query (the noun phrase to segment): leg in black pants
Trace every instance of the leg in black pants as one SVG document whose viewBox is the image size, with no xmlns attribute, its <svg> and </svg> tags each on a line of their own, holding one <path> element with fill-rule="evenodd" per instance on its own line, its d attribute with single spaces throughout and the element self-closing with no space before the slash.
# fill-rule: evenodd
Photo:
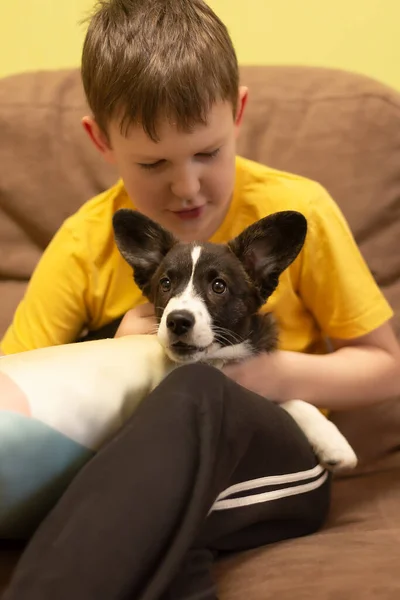
<svg viewBox="0 0 400 600">
<path fill-rule="evenodd" d="M 216 597 L 210 575 L 211 553 L 223 550 L 240 550 L 311 533 L 319 528 L 326 516 L 329 504 L 329 479 L 317 461 L 303 434 L 288 414 L 278 406 L 242 388 L 211 367 L 193 365 L 178 369 L 165 379 L 140 407 L 120 433 L 80 472 L 55 508 L 38 529 L 21 560 L 4 600 L 184 600 L 208 600 Z"/>
</svg>

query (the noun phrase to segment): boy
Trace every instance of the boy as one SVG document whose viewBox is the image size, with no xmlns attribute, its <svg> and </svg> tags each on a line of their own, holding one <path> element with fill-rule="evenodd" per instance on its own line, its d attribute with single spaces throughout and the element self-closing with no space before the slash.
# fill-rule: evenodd
<svg viewBox="0 0 400 600">
<path fill-rule="evenodd" d="M 155 326 L 152 306 L 145 304 L 113 242 L 112 214 L 121 207 L 134 207 L 173 232 L 180 240 L 228 241 L 255 220 L 279 210 L 295 209 L 307 216 L 309 231 L 300 256 L 284 274 L 268 305 L 280 322 L 280 350 L 271 355 L 263 355 L 225 369 L 228 378 L 202 365 L 181 368 L 165 380 L 142 405 L 122 433 L 85 468 L 34 537 L 5 599 L 88 598 L 215 598 L 209 567 L 213 551 L 251 547 L 313 532 L 323 523 L 329 504 L 329 478 L 320 469 L 300 432 L 275 403 L 298 397 L 322 408 L 341 409 L 370 404 L 399 393 L 400 351 L 389 322 L 392 313 L 362 259 L 342 215 L 325 190 L 309 180 L 273 170 L 235 156 L 235 142 L 246 105 L 247 89 L 239 87 L 237 59 L 225 27 L 202 0 L 110 0 L 101 2 L 92 19 L 83 49 L 82 76 L 92 115 L 82 120 L 89 137 L 106 160 L 117 165 L 122 181 L 85 205 L 63 225 L 46 251 L 1 346 L 5 354 L 75 340 L 86 326 L 95 331 L 126 312 L 117 335 L 151 332 Z M 330 355 L 323 352 L 326 337 L 335 349 Z"/>
</svg>

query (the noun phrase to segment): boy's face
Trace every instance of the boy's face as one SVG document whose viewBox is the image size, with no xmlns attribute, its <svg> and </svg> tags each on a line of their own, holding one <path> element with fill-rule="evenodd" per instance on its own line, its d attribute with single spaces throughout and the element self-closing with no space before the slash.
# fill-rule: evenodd
<svg viewBox="0 0 400 600">
<path fill-rule="evenodd" d="M 131 126 L 126 137 L 121 135 L 118 122 L 111 122 L 109 129 L 109 141 L 102 135 L 95 121 L 87 116 L 84 120 L 84 125 L 92 140 L 108 162 L 115 164 L 129 194 L 138 210 L 169 230 L 181 241 L 208 240 L 223 222 L 231 202 L 235 178 L 236 139 L 248 91 L 242 87 L 240 91 L 238 113 L 235 121 L 232 112 L 232 105 L 227 102 L 216 103 L 210 112 L 207 125 L 197 125 L 191 133 L 182 132 L 167 121 L 162 121 L 157 129 L 158 142 L 152 141 L 140 126 Z"/>
</svg>

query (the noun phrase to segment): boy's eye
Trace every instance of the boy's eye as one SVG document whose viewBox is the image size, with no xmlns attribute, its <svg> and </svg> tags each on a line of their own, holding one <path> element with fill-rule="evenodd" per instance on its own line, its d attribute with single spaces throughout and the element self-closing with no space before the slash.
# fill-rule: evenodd
<svg viewBox="0 0 400 600">
<path fill-rule="evenodd" d="M 206 153 L 198 153 L 196 156 L 198 157 L 211 159 L 216 157 L 219 153 L 220 151 L 220 147 L 212 152 Z"/>
<path fill-rule="evenodd" d="M 164 159 L 151 163 L 138 163 L 138 164 L 142 169 L 149 170 L 156 169 L 162 165 L 166 162 Z M 215 158 L 219 153 L 220 152 L 220 148 L 219 148 L 215 150 L 215 151 L 207 153 L 200 153 L 196 154 L 196 157 L 200 158 L 211 159 Z"/>
<path fill-rule="evenodd" d="M 154 163 L 138 163 L 141 168 L 148 170 L 155 169 L 160 166 L 165 162 L 164 160 L 160 160 Z"/>
</svg>

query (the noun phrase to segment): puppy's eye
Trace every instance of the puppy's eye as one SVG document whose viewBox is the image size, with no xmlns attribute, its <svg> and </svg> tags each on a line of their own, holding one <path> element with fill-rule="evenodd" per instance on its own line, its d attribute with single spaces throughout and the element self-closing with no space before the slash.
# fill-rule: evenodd
<svg viewBox="0 0 400 600">
<path fill-rule="evenodd" d="M 214 293 L 218 294 L 222 294 L 226 291 L 227 287 L 226 283 L 221 279 L 215 279 L 212 284 L 212 289 Z"/>
<path fill-rule="evenodd" d="M 167 277 L 165 277 L 160 280 L 160 286 L 163 292 L 167 292 L 170 291 L 171 287 L 171 282 L 169 278 Z"/>
</svg>

